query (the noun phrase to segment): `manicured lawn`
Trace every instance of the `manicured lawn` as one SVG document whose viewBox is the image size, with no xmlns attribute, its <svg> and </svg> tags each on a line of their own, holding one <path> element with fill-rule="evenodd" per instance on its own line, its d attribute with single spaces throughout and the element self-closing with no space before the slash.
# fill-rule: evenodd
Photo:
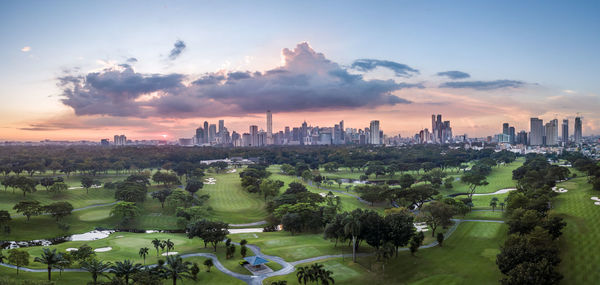
<svg viewBox="0 0 600 285">
<path fill-rule="evenodd" d="M 501 275 L 496 266 L 495 261 L 496 256 L 499 252 L 499 246 L 505 237 L 506 233 L 506 225 L 495 223 L 462 222 L 449 239 L 444 242 L 444 247 L 438 247 L 420 250 L 416 257 L 412 257 L 408 251 L 401 252 L 397 258 L 392 258 L 385 266 L 384 272 L 380 263 L 375 262 L 374 257 L 368 257 L 360 258 L 357 264 L 352 263 L 351 258 L 340 259 L 340 258 L 319 262 L 325 265 L 326 269 L 333 271 L 336 284 L 498 284 Z M 264 283 L 268 284 L 276 280 L 287 280 L 289 284 L 296 284 L 297 280 L 294 273 L 285 276 L 270 278 Z M 302 266 L 311 264 L 300 264 Z"/>
<path fill-rule="evenodd" d="M 198 192 L 199 195 L 206 194 L 211 195 L 206 205 L 212 208 L 212 218 L 230 223 L 248 223 L 260 221 L 265 219 L 267 215 L 264 200 L 259 194 L 255 194 L 249 193 L 242 188 L 238 172 L 234 173 L 220 174 L 207 173 L 205 178 L 214 177 L 217 183 L 213 185 L 205 184 L 203 189 Z"/>
<path fill-rule="evenodd" d="M 91 205 L 115 202 L 114 191 L 102 188 L 94 189 L 90 189 L 88 194 L 85 189 L 79 189 L 67 190 L 64 192 L 57 195 L 47 191 L 38 185 L 38 189 L 36 192 L 28 194 L 24 197 L 21 191 L 16 189 L 14 194 L 10 188 L 8 191 L 0 190 L 0 210 L 8 210 L 12 215 L 17 213 L 12 208 L 17 203 L 21 201 L 32 200 L 40 201 L 43 205 L 61 201 L 66 201 L 72 204 L 74 208 L 79 208 Z"/>
<path fill-rule="evenodd" d="M 491 193 L 501 189 L 510 188 L 515 188 L 516 184 L 516 180 L 512 180 L 512 171 L 521 166 L 524 162 L 524 158 L 518 158 L 517 160 L 509 164 L 496 166 L 492 168 L 492 172 L 488 175 L 486 179 L 489 184 L 485 186 L 481 186 L 476 188 L 476 193 Z M 453 188 L 448 190 L 443 190 L 442 194 L 463 193 L 468 192 L 469 186 L 465 184 L 459 180 L 453 182 Z M 456 177 L 460 177 L 462 173 L 458 175 L 450 175 Z"/>
<path fill-rule="evenodd" d="M 598 246 L 598 240 L 600 240 L 600 206 L 596 206 L 590 198 L 593 196 L 600 196 L 600 192 L 593 190 L 586 177 L 582 177 L 558 184 L 569 192 L 560 194 L 555 198 L 554 205 L 552 212 L 557 213 L 564 217 L 567 224 L 559 241 L 561 248 L 561 257 L 560 272 L 564 275 L 563 284 L 597 284 L 600 279 L 600 272 L 597 267 L 600 262 L 600 249 Z"/>
</svg>

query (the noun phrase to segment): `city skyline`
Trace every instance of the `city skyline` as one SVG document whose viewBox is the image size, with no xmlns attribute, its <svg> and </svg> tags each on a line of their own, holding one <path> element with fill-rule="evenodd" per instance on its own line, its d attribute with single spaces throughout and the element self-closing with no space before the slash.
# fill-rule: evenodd
<svg viewBox="0 0 600 285">
<path fill-rule="evenodd" d="M 301 5 L 260 3 L 164 2 L 147 3 L 138 1 L 119 2 L 105 1 L 86 6 L 72 2 L 35 2 L 39 9 L 28 9 L 29 1 L 3 1 L 0 5 L 3 14 L 0 34 L 5 40 L 0 49 L 1 71 L 0 140 L 84 139 L 93 140 L 122 133 L 142 139 L 176 138 L 185 136 L 201 122 L 225 119 L 231 130 L 244 131 L 248 125 L 260 125 L 267 108 L 279 119 L 273 121 L 273 130 L 308 121 L 315 125 L 333 125 L 343 119 L 347 125 L 362 126 L 375 119 L 380 121 L 387 133 L 409 136 L 429 126 L 423 115 L 441 113 L 451 118 L 454 132 L 479 137 L 497 134 L 497 122 L 511 122 L 517 131 L 529 129 L 529 117 L 566 119 L 573 122 L 578 112 L 583 118 L 583 135 L 600 134 L 600 88 L 595 77 L 600 58 L 595 55 L 600 46 L 596 3 L 577 5 L 555 1 L 523 3 L 483 3 L 479 1 L 439 2 L 393 2 L 375 6 L 353 1 L 321 3 L 318 12 L 311 8 L 318 3 L 309 1 Z M 141 11 L 137 16 L 125 16 L 126 11 Z M 215 25 L 226 18 L 229 25 Z M 79 17 L 62 17 L 63 12 Z M 241 29 L 248 35 L 238 37 Z M 405 27 L 399 34 L 396 27 Z"/>
</svg>

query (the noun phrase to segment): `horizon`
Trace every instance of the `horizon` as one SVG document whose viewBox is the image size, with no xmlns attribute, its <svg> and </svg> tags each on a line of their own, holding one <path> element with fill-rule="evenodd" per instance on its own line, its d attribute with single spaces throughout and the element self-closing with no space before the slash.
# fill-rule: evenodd
<svg viewBox="0 0 600 285">
<path fill-rule="evenodd" d="M 110 1 L 86 3 L 63 1 L 54 2 L 6 1 L 0 4 L 2 16 L 0 58 L 5 63 L 1 71 L 0 141 L 97 140 L 119 134 L 138 139 L 159 139 L 165 134 L 172 139 L 193 136 L 195 129 L 205 121 L 214 123 L 223 118 L 229 130 L 244 134 L 252 124 L 265 129 L 267 108 L 273 112 L 273 131 L 298 126 L 305 120 L 312 126 L 330 127 L 342 120 L 351 128 L 367 128 L 371 120 L 379 120 L 386 135 L 409 137 L 430 126 L 430 114 L 441 114 L 450 121 L 455 134 L 467 134 L 471 137 L 485 137 L 500 133 L 504 122 L 529 132 L 529 118 L 569 120 L 572 127 L 574 116 L 583 116 L 583 136 L 598 134 L 600 129 L 600 86 L 595 77 L 599 65 L 600 21 L 596 15 L 598 3 L 579 5 L 555 1 L 484 3 L 473 1 L 416 3 L 405 1 L 376 5 L 352 1 L 319 3 L 319 9 L 313 9 L 317 2 L 273 5 L 269 2 L 254 3 L 174 2 Z"/>
</svg>

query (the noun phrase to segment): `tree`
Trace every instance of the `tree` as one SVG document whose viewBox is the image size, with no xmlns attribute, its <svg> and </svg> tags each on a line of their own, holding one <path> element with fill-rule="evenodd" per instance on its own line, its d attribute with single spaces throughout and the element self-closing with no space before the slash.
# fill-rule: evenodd
<svg viewBox="0 0 600 285">
<path fill-rule="evenodd" d="M 23 196 L 26 196 L 27 193 L 32 193 L 36 191 L 36 186 L 38 182 L 36 180 L 28 178 L 23 176 L 20 176 L 16 178 L 14 186 L 19 189 L 23 192 Z"/>
<path fill-rule="evenodd" d="M 49 189 L 49 191 L 54 193 L 57 194 L 64 191 L 68 190 L 68 186 L 66 183 L 62 182 L 56 182 L 58 183 L 54 183 Z"/>
<path fill-rule="evenodd" d="M 43 251 L 41 256 L 39 257 L 35 257 L 34 261 L 40 263 L 47 264 L 48 281 L 51 281 L 51 273 L 52 269 L 58 267 L 58 265 L 63 259 L 62 254 L 56 252 L 56 249 L 51 250 L 48 248 L 43 248 L 42 251 Z"/>
<path fill-rule="evenodd" d="M 402 189 L 406 189 L 410 188 L 410 186 L 416 182 L 415 178 L 411 175 L 409 174 L 405 174 L 401 176 L 400 179 L 399 183 L 402 188 Z"/>
<path fill-rule="evenodd" d="M 204 184 L 202 181 L 194 179 L 191 179 L 187 181 L 187 183 L 185 189 L 187 191 L 192 195 L 196 193 L 198 191 L 203 188 Z"/>
<path fill-rule="evenodd" d="M 27 219 L 27 221 L 29 221 L 31 216 L 35 216 L 40 214 L 42 209 L 41 205 L 39 201 L 21 201 L 16 204 L 13 208 L 18 213 L 22 213 Z"/>
<path fill-rule="evenodd" d="M 145 247 L 141 248 L 140 247 L 139 253 L 138 251 L 139 256 L 143 258 L 143 261 L 145 265 L 145 261 L 147 254 L 148 256 L 149 250 L 149 248 Z"/>
<path fill-rule="evenodd" d="M 123 262 L 119 261 L 115 262 L 115 264 L 111 266 L 109 272 L 115 274 L 116 276 L 121 278 L 121 277 L 125 279 L 125 284 L 129 284 L 129 277 L 134 274 L 138 272 L 142 269 L 142 265 L 138 263 L 134 264 L 131 260 L 124 260 Z"/>
<path fill-rule="evenodd" d="M 168 189 L 165 189 L 157 191 L 151 193 L 152 198 L 159 200 L 159 201 L 161 204 L 161 208 L 164 208 L 164 204 L 166 200 L 173 192 L 172 190 Z"/>
<path fill-rule="evenodd" d="M 199 269 L 198 263 L 194 262 L 190 268 L 190 272 L 193 280 L 197 280 L 198 273 L 200 272 L 200 267 Z"/>
<path fill-rule="evenodd" d="M 89 259 L 93 258 L 95 255 L 95 253 L 91 247 L 86 244 L 82 244 L 78 249 L 78 250 L 70 252 L 73 259 L 79 261 L 80 263 Z"/>
<path fill-rule="evenodd" d="M 74 208 L 69 202 L 56 202 L 49 205 L 47 205 L 43 207 L 43 211 L 49 214 L 56 219 L 57 222 L 61 219 L 71 214 Z"/>
<path fill-rule="evenodd" d="M 443 245 L 444 238 L 444 234 L 442 233 L 438 233 L 436 237 L 436 239 L 440 247 L 444 246 Z"/>
<path fill-rule="evenodd" d="M 40 185 L 44 186 L 46 190 L 47 192 L 51 186 L 55 183 L 55 179 L 51 177 L 45 177 L 41 179 L 40 180 Z"/>
<path fill-rule="evenodd" d="M 85 176 L 81 178 L 81 186 L 86 189 L 86 193 L 88 193 L 89 189 L 90 188 L 95 185 L 100 183 L 98 182 L 92 178 L 88 176 Z"/>
<path fill-rule="evenodd" d="M 314 279 L 314 275 L 313 273 L 308 266 L 306 266 L 298 268 L 296 275 L 298 282 L 298 283 L 302 283 L 305 285 L 310 281 L 312 282 Z"/>
<path fill-rule="evenodd" d="M 506 285 L 526 285 L 549 284 L 558 284 L 563 277 L 547 259 L 543 258 L 539 261 L 535 262 L 527 262 L 521 263 L 507 273 L 507 277 L 501 280 L 501 284 Z"/>
<path fill-rule="evenodd" d="M 93 284 L 97 284 L 97 280 L 99 276 L 105 276 L 105 272 L 109 270 L 111 266 L 111 262 L 104 262 L 100 260 L 94 259 L 96 258 L 93 258 L 86 260 L 81 263 L 81 268 L 87 271 L 92 275 L 93 283 Z"/>
<path fill-rule="evenodd" d="M 283 182 L 279 180 L 263 179 L 260 184 L 260 188 L 259 186 L 260 191 L 263 195 L 265 202 L 266 202 L 268 197 L 274 197 L 278 195 L 280 191 L 280 189 L 284 184 Z"/>
<path fill-rule="evenodd" d="M 358 237 L 361 232 L 361 229 L 362 225 L 359 219 L 357 212 L 352 212 L 356 214 L 352 215 L 348 215 L 345 221 L 344 222 L 344 232 L 347 236 L 351 236 L 352 240 L 353 256 L 352 254 L 353 260 L 353 262 L 356 263 L 356 259 L 357 239 Z"/>
<path fill-rule="evenodd" d="M 197 237 L 203 239 L 205 246 L 207 243 L 211 243 L 216 253 L 218 243 L 222 242 L 226 237 L 229 233 L 228 229 L 229 225 L 226 223 L 215 221 L 200 220 L 192 223 L 187 226 L 187 236 L 191 239 Z"/>
<path fill-rule="evenodd" d="M 9 250 L 8 258 L 8 262 L 16 266 L 17 274 L 17 276 L 19 272 L 19 268 L 25 266 L 29 265 L 29 260 L 30 256 L 28 252 L 23 250 L 16 249 L 13 249 Z"/>
<path fill-rule="evenodd" d="M 2 228 L 5 226 L 12 220 L 10 215 L 8 211 L 4 210 L 0 210 L 0 228 Z"/>
<path fill-rule="evenodd" d="M 423 207 L 420 216 L 421 220 L 422 218 L 432 230 L 432 237 L 435 237 L 435 232 L 438 226 L 446 227 L 452 224 L 451 218 L 455 214 L 455 210 L 452 206 L 442 202 L 438 201 L 434 201 L 424 206 Z"/>
<path fill-rule="evenodd" d="M 479 172 L 477 172 L 472 169 L 472 170 L 464 173 L 461 178 L 461 181 L 466 184 L 469 185 L 469 190 L 468 197 L 470 198 L 474 194 L 477 187 L 480 186 L 484 186 L 489 184 L 486 180 L 486 179 L 485 175 Z"/>
<path fill-rule="evenodd" d="M 124 181 L 126 182 L 121 182 L 117 184 L 117 188 L 115 192 L 115 199 L 128 202 L 142 202 L 145 200 L 147 193 L 147 188 L 146 184 L 135 181 Z"/>
<path fill-rule="evenodd" d="M 166 247 L 167 255 L 169 255 L 169 252 L 174 249 L 174 242 L 169 239 L 168 239 L 164 241 L 165 247 Z"/>
<path fill-rule="evenodd" d="M 398 248 L 407 245 L 411 238 L 415 232 L 415 228 L 413 224 L 414 219 L 407 210 L 402 212 L 396 213 L 386 216 L 384 220 L 388 227 L 388 230 L 386 240 L 389 240 L 394 246 L 395 248 L 396 258 L 398 254 Z"/>
<path fill-rule="evenodd" d="M 157 253 L 157 258 L 159 255 L 159 248 L 161 244 L 161 240 L 160 240 L 156 238 L 154 238 L 151 242 L 154 247 L 155 248 Z"/>
<path fill-rule="evenodd" d="M 415 256 L 414 255 L 418 250 L 418 249 L 422 244 L 425 237 L 422 231 L 420 231 L 415 235 L 414 235 L 409 243 L 409 248 L 411 255 Z"/>
<path fill-rule="evenodd" d="M 497 197 L 493 197 L 490 202 L 490 206 L 492 207 L 493 211 L 495 211 L 495 207 L 496 209 L 498 203 L 498 199 Z"/>
<path fill-rule="evenodd" d="M 139 208 L 137 207 L 135 203 L 131 202 L 118 202 L 118 203 L 114 205 L 110 213 L 112 217 L 113 216 L 117 216 L 121 218 L 121 225 L 125 225 L 132 221 L 135 217 L 139 216 L 140 212 Z"/>
<path fill-rule="evenodd" d="M 204 266 L 206 266 L 207 270 L 205 271 L 210 272 L 211 267 L 214 265 L 213 260 L 211 258 L 207 258 L 203 263 Z"/>
<path fill-rule="evenodd" d="M 177 280 L 185 278 L 193 279 L 193 277 L 190 273 L 191 266 L 191 262 L 185 261 L 182 260 L 181 256 L 177 255 L 175 256 L 167 256 L 166 261 L 166 265 L 162 268 L 163 272 L 163 276 L 167 279 L 171 279 L 173 285 L 177 285 Z"/>
</svg>

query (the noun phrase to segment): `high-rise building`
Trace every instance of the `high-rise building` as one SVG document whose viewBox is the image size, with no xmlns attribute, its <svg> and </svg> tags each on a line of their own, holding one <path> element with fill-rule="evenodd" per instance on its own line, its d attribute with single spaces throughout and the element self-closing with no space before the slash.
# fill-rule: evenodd
<svg viewBox="0 0 600 285">
<path fill-rule="evenodd" d="M 219 134 L 224 131 L 224 120 L 219 120 L 218 123 L 218 132 Z"/>
<path fill-rule="evenodd" d="M 517 136 L 516 143 L 519 144 L 527 145 L 528 141 L 527 136 L 527 132 L 523 130 L 519 132 Z"/>
<path fill-rule="evenodd" d="M 345 143 L 345 135 L 344 122 L 342 119 L 339 124 L 341 132 L 340 130 L 340 143 L 343 144 Z"/>
<path fill-rule="evenodd" d="M 250 139 L 250 146 L 258 146 L 258 140 L 259 142 L 258 133 L 258 126 L 254 125 L 252 125 L 249 127 Z"/>
<path fill-rule="evenodd" d="M 561 138 L 564 145 L 567 145 L 569 140 L 568 119 L 563 119 L 562 123 L 562 127 Z"/>
<path fill-rule="evenodd" d="M 272 145 L 273 144 L 273 140 L 272 121 L 272 114 L 270 110 L 267 110 L 266 114 L 267 126 L 267 143 L 268 145 Z"/>
<path fill-rule="evenodd" d="M 581 117 L 577 117 L 575 118 L 574 131 L 574 139 L 575 143 L 579 144 L 581 143 L 583 139 L 582 132 L 582 121 Z"/>
<path fill-rule="evenodd" d="M 209 140 L 209 124 L 206 120 L 203 125 L 204 135 L 204 139 L 203 143 L 207 143 L 211 142 Z"/>
<path fill-rule="evenodd" d="M 509 135 L 509 124 L 507 123 L 503 123 L 503 134 L 505 135 Z"/>
<path fill-rule="evenodd" d="M 531 118 L 530 121 L 530 126 L 529 143 L 530 145 L 539 146 L 544 144 L 544 129 L 543 120 L 542 120 L 538 118 Z"/>
<path fill-rule="evenodd" d="M 209 136 L 208 140 L 211 144 L 215 142 L 216 140 L 217 135 L 216 131 L 217 129 L 215 124 L 210 124 L 208 128 L 208 136 Z"/>
<path fill-rule="evenodd" d="M 510 128 L 509 126 L 509 140 L 510 144 L 515 144 L 516 138 L 515 129 L 512 125 Z"/>
<path fill-rule="evenodd" d="M 123 146 L 127 144 L 127 140 L 125 135 L 115 135 L 114 138 L 113 144 L 116 146 Z"/>
<path fill-rule="evenodd" d="M 370 126 L 369 128 L 370 132 L 370 136 L 369 140 L 370 144 L 378 145 L 381 144 L 380 133 L 380 129 L 379 121 L 377 120 L 373 120 L 370 122 Z"/>
<path fill-rule="evenodd" d="M 196 131 L 195 140 L 196 144 L 201 144 L 205 143 L 204 140 L 204 129 L 200 127 L 196 129 Z"/>
<path fill-rule="evenodd" d="M 545 125 L 545 127 L 546 145 L 551 146 L 553 146 L 558 145 L 558 121 L 557 119 L 553 119 Z"/>
</svg>

